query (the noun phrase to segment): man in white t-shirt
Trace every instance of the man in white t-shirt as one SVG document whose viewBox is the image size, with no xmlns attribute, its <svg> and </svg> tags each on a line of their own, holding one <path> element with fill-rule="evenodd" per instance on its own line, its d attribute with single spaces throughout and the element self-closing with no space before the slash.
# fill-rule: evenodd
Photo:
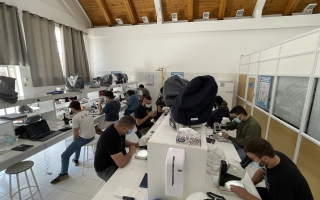
<svg viewBox="0 0 320 200">
<path fill-rule="evenodd" d="M 94 120 L 92 115 L 87 111 L 81 111 L 81 106 L 79 102 L 77 101 L 72 101 L 69 106 L 69 107 L 75 115 L 72 120 L 72 125 L 74 132 L 73 140 L 74 140 L 61 155 L 61 164 L 62 162 L 61 173 L 58 175 L 59 176 L 50 182 L 52 184 L 56 184 L 68 178 L 69 177 L 68 172 L 69 160 L 72 154 L 75 153 L 75 157 L 72 161 L 74 162 L 77 167 L 79 164 L 78 160 L 80 156 L 81 147 L 85 145 L 93 140 L 95 135 Z"/>
</svg>

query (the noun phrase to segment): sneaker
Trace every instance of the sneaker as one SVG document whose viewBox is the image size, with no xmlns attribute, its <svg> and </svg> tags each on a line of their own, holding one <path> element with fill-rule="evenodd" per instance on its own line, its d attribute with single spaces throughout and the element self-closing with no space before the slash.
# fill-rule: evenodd
<svg viewBox="0 0 320 200">
<path fill-rule="evenodd" d="M 69 178 L 69 177 L 68 173 L 67 173 L 63 175 L 60 173 L 57 178 L 56 178 L 49 183 L 54 184 L 56 184 L 60 182 Z"/>
<path fill-rule="evenodd" d="M 79 161 L 74 159 L 72 159 L 72 162 L 74 162 L 75 166 L 79 166 Z"/>
</svg>

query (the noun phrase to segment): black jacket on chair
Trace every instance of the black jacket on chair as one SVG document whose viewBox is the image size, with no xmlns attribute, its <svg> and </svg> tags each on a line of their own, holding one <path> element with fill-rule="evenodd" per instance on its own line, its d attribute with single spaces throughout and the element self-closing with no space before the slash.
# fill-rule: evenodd
<svg viewBox="0 0 320 200">
<path fill-rule="evenodd" d="M 174 100 L 171 107 L 171 113 L 173 117 L 176 122 L 185 125 L 195 125 L 207 122 L 211 115 L 211 112 L 214 104 L 214 100 L 218 90 L 218 86 L 215 80 L 212 76 L 207 75 L 205 76 L 199 76 L 193 79 L 187 84 L 185 88 L 183 88 L 179 94 Z"/>
</svg>

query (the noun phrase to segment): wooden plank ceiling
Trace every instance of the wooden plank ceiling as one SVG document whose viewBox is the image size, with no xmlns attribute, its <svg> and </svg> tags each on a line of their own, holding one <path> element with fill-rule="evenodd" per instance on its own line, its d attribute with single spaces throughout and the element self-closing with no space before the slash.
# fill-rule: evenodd
<svg viewBox="0 0 320 200">
<path fill-rule="evenodd" d="M 114 26 L 117 24 L 116 19 L 120 18 L 124 24 L 130 24 L 134 25 L 143 23 L 142 18 L 143 16 L 147 16 L 150 23 L 157 23 L 157 17 L 155 5 L 155 1 L 161 2 L 164 23 L 172 21 L 171 14 L 173 13 L 177 13 L 179 21 L 185 21 L 202 20 L 204 12 L 209 12 L 209 18 L 222 20 L 225 18 L 234 18 L 238 9 L 239 10 L 244 9 L 243 17 L 251 17 L 253 13 L 258 0 L 78 0 L 94 26 Z M 320 13 L 320 0 L 266 0 L 265 4 L 263 8 L 262 15 L 292 15 L 292 13 L 296 13 L 303 12 L 307 5 L 314 3 L 318 3 L 318 5 L 314 8 L 313 13 Z"/>
</svg>

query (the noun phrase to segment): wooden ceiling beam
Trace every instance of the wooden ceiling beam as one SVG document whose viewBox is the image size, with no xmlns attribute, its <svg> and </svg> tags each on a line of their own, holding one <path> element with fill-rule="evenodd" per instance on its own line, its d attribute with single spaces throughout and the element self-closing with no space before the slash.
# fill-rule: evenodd
<svg viewBox="0 0 320 200">
<path fill-rule="evenodd" d="M 220 0 L 220 2 L 218 14 L 218 20 L 223 20 L 224 18 L 224 16 L 226 8 L 226 4 L 227 0 Z"/>
<path fill-rule="evenodd" d="M 296 8 L 300 1 L 301 0 L 290 0 L 287 5 L 284 11 L 283 15 L 292 15 L 292 14 Z"/>
<path fill-rule="evenodd" d="M 194 6 L 193 0 L 188 0 L 188 5 L 187 3 L 188 9 L 188 21 L 191 22 L 192 22 L 194 18 L 193 15 L 194 15 L 193 12 L 193 4 Z"/>
<path fill-rule="evenodd" d="M 138 24 L 138 22 L 136 16 L 135 17 L 132 5 L 131 0 L 123 0 L 126 7 L 126 9 L 128 13 L 129 17 L 131 21 L 131 24 L 134 25 Z"/>
<path fill-rule="evenodd" d="M 252 17 L 255 18 L 261 18 L 262 16 L 262 11 L 264 7 L 266 0 L 257 0 L 257 2 L 255 6 L 255 9 L 254 9 Z"/>
<path fill-rule="evenodd" d="M 114 19 L 113 18 L 110 11 L 109 10 L 105 1 L 106 0 L 96 0 L 96 2 L 98 5 L 98 6 L 103 14 L 103 15 L 109 26 L 114 26 L 116 24 Z"/>
<path fill-rule="evenodd" d="M 157 20 L 157 24 L 162 24 L 164 20 L 163 17 L 162 5 L 161 0 L 154 0 L 154 3 L 156 12 Z"/>
</svg>

